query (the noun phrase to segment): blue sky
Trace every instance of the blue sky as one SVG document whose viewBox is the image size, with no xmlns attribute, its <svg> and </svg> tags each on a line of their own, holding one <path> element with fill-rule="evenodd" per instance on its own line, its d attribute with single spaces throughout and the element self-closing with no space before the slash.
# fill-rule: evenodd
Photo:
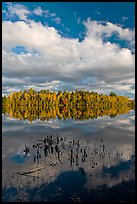
<svg viewBox="0 0 137 204">
<path fill-rule="evenodd" d="M 52 91 L 65 90 L 71 91 L 76 89 L 80 89 L 109 94 L 110 91 L 115 91 L 117 94 L 126 95 L 134 98 L 135 88 L 135 27 L 135 3 L 131 2 L 74 2 L 17 2 L 9 3 L 2 2 L 2 33 L 3 67 L 2 71 L 3 77 L 3 94 L 8 94 L 15 91 L 32 87 L 37 90 L 44 89 L 48 89 Z"/>
</svg>

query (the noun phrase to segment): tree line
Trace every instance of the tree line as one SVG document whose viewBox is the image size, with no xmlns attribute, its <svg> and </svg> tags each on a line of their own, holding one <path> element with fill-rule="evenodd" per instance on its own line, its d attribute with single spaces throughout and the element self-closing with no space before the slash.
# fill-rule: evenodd
<svg viewBox="0 0 137 204">
<path fill-rule="evenodd" d="M 129 98 L 125 96 L 119 96 L 112 92 L 108 95 L 102 94 L 98 94 L 97 92 L 93 92 L 78 90 L 72 92 L 62 91 L 55 92 L 51 92 L 47 90 L 36 91 L 31 88 L 27 91 L 22 91 L 11 93 L 10 95 L 2 97 L 2 105 L 4 114 L 8 113 L 12 117 L 23 119 L 29 119 L 27 120 L 32 121 L 37 118 L 44 120 L 49 120 L 50 118 L 54 118 L 58 117 L 59 119 L 64 118 L 64 119 L 68 118 L 83 119 L 94 118 L 99 116 L 108 115 L 114 117 L 118 114 L 122 114 L 126 113 L 131 110 L 135 110 L 135 100 L 129 100 Z"/>
</svg>

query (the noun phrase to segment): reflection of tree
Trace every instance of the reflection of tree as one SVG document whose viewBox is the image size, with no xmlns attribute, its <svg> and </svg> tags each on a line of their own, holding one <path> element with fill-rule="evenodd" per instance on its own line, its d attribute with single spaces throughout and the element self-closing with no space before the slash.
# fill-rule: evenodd
<svg viewBox="0 0 137 204">
<path fill-rule="evenodd" d="M 114 148 L 108 148 L 105 144 L 102 138 L 97 142 L 94 142 L 92 146 L 88 146 L 88 140 L 87 142 L 83 144 L 83 140 L 81 143 L 79 140 L 64 141 L 67 139 L 62 137 L 57 137 L 53 139 L 53 138 L 52 134 L 51 136 L 47 136 L 44 140 L 37 140 L 34 144 L 30 145 L 29 144 L 25 145 L 25 158 L 27 153 L 29 152 L 31 156 L 32 150 L 34 154 L 32 162 L 36 163 L 36 167 L 31 170 L 23 172 L 17 172 L 16 175 L 25 176 L 35 177 L 35 179 L 40 178 L 39 176 L 37 177 L 33 175 L 35 172 L 39 172 L 44 169 L 48 168 L 48 166 L 52 167 L 53 168 L 60 163 L 63 165 L 67 165 L 63 163 L 68 160 L 69 161 L 69 165 L 70 167 L 75 166 L 84 174 L 86 173 L 82 166 L 87 164 L 91 166 L 91 169 L 95 169 L 99 165 L 105 166 L 107 160 L 107 165 L 112 166 L 112 162 L 113 158 L 122 160 L 121 159 L 124 154 L 120 151 L 119 152 Z M 42 166 L 40 160 L 44 161 L 44 162 Z M 49 158 L 46 163 L 46 158 Z"/>
<path fill-rule="evenodd" d="M 115 147 L 111 148 L 106 147 L 103 139 L 102 138 L 91 146 L 88 145 L 88 141 L 85 143 L 79 141 L 81 140 L 75 140 L 67 141 L 66 143 L 66 138 L 60 137 L 53 138 L 52 134 L 51 136 L 46 136 L 44 140 L 37 140 L 33 145 L 29 147 L 25 145 L 25 148 L 27 148 L 31 155 L 31 151 L 34 150 L 35 153 L 33 162 L 37 162 L 37 166 L 35 167 L 39 167 L 40 162 L 39 161 L 43 158 L 50 158 L 50 161 L 49 166 L 54 167 L 59 163 L 63 164 L 64 160 L 68 160 L 70 165 L 70 167 L 75 166 L 79 167 L 84 163 L 88 161 L 90 161 L 92 169 L 93 168 L 94 168 L 98 165 L 97 161 L 99 158 L 99 160 L 104 166 L 104 162 L 106 158 L 108 163 L 111 165 L 111 160 L 114 158 L 119 159 L 117 158 L 122 158 L 123 154 L 120 150 L 120 152 L 116 151 Z M 29 173 L 32 173 L 36 171 L 34 171 Z M 24 174 L 28 174 L 29 172 L 28 172 Z"/>
<path fill-rule="evenodd" d="M 29 152 L 29 148 L 25 145 L 25 150 L 24 148 L 25 156 L 26 157 L 27 156 Z"/>
<path fill-rule="evenodd" d="M 93 118 L 100 116 L 106 116 L 108 115 L 112 118 L 119 114 L 128 113 L 130 109 L 135 109 L 135 100 L 130 100 L 124 96 L 118 96 L 114 94 L 111 94 L 108 96 L 105 95 L 87 91 L 76 91 L 71 93 L 65 91 L 56 93 L 43 90 L 37 93 L 32 89 L 22 92 L 16 92 L 11 94 L 7 97 L 3 96 L 3 103 L 2 110 L 4 114 L 8 114 L 12 117 L 21 119 L 27 119 L 31 122 L 37 118 L 43 121 L 58 117 L 60 119 L 65 119 L 70 118 L 78 120 Z"/>
</svg>

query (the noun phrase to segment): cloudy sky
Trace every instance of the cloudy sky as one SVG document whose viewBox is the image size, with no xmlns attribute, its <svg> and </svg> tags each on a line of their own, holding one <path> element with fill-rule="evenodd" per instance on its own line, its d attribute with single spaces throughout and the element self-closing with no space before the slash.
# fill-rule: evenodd
<svg viewBox="0 0 137 204">
<path fill-rule="evenodd" d="M 37 90 L 48 89 L 51 91 L 66 90 L 71 91 L 76 90 L 84 90 L 95 91 L 108 94 L 113 90 L 116 94 L 125 95 L 134 98 L 135 92 L 135 4 L 132 2 L 110 3 L 104 2 L 100 3 L 92 2 L 43 2 L 16 2 L 12 3 L 8 2 L 2 4 L 2 85 L 3 95 L 16 91 L 27 89 L 31 87 Z"/>
</svg>

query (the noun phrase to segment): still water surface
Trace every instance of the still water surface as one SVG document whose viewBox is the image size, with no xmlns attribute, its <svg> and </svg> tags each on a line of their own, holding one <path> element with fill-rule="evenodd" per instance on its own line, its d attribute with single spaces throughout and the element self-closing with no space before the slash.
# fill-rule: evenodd
<svg viewBox="0 0 137 204">
<path fill-rule="evenodd" d="M 11 118 L 7 115 L 2 115 L 2 202 L 18 202 L 25 201 L 38 202 L 47 201 L 62 202 L 105 201 L 135 201 L 135 112 L 130 110 L 129 114 L 118 115 L 112 119 L 109 116 L 99 117 L 95 119 L 83 120 L 68 119 L 66 120 L 51 119 L 48 121 L 41 121 L 37 119 L 31 123 L 27 120 L 20 120 Z"/>
</svg>

